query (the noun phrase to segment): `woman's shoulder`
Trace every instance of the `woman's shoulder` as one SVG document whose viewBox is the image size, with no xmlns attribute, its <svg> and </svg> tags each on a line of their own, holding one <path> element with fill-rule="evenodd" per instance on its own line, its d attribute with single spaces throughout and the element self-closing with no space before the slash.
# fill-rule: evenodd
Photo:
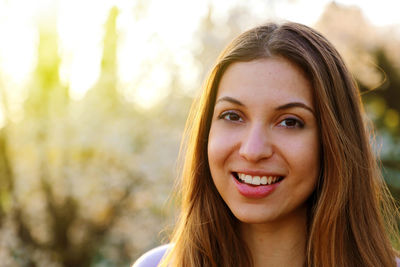
<svg viewBox="0 0 400 267">
<path fill-rule="evenodd" d="M 144 254 L 138 259 L 136 261 L 133 265 L 132 267 L 156 267 L 159 263 L 164 255 L 165 255 L 166 251 L 170 249 L 172 246 L 171 244 L 167 244 L 152 249 Z"/>
</svg>

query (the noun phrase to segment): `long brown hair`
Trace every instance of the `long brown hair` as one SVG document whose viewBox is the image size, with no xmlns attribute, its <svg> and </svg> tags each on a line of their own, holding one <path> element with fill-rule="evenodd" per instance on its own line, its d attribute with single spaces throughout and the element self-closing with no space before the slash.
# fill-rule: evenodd
<svg viewBox="0 0 400 267">
<path fill-rule="evenodd" d="M 317 120 L 319 125 L 322 155 L 321 164 L 321 172 L 316 190 L 310 198 L 307 244 L 306 266 L 372 266 L 395 266 L 396 251 L 391 247 L 394 243 L 398 244 L 398 236 L 396 224 L 397 212 L 394 202 L 381 175 L 369 141 L 371 136 L 366 125 L 358 89 L 338 52 L 320 33 L 306 26 L 295 23 L 285 23 L 281 25 L 271 23 L 250 30 L 240 35 L 223 51 L 204 86 L 201 96 L 193 106 L 187 122 L 184 159 L 180 186 L 181 202 L 181 213 L 171 241 L 174 245 L 161 265 L 167 266 L 252 266 L 252 258 L 238 230 L 238 222 L 220 196 L 213 183 L 209 168 L 207 154 L 207 142 L 218 88 L 221 78 L 228 66 L 235 62 L 244 62 L 262 58 L 279 57 L 285 58 L 301 67 L 312 84 Z"/>
</svg>

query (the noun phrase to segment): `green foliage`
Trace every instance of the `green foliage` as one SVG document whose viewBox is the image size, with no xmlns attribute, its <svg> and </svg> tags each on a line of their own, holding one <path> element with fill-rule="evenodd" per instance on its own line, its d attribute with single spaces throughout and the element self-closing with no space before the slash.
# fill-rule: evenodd
<svg viewBox="0 0 400 267">
<path fill-rule="evenodd" d="M 384 176 L 390 188 L 396 199 L 400 199 L 400 69 L 394 64 L 397 62 L 391 62 L 389 53 L 382 47 L 378 47 L 373 53 L 378 71 L 382 73 L 383 83 L 377 88 L 371 91 L 360 82 L 360 88 L 363 92 L 363 100 L 370 117 L 372 118 L 377 131 L 378 139 L 382 144 L 383 148 L 380 152 L 382 163 L 382 168 Z"/>
<path fill-rule="evenodd" d="M 375 118 L 374 122 L 377 128 L 382 131 L 387 131 L 391 133 L 395 139 L 400 137 L 400 121 L 399 117 L 400 113 L 400 73 L 399 69 L 395 67 L 394 62 L 390 61 L 386 51 L 382 48 L 378 48 L 373 54 L 377 65 L 384 78 L 382 85 L 372 91 L 368 91 L 361 83 L 361 88 L 364 92 L 363 99 L 366 105 L 371 107 L 374 119 Z"/>
</svg>

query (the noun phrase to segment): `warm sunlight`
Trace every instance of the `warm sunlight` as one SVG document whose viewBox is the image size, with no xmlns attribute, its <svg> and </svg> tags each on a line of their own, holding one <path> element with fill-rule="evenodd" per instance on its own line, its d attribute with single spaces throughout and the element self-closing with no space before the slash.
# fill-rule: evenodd
<svg viewBox="0 0 400 267">
<path fill-rule="evenodd" d="M 70 86 L 70 96 L 74 99 L 78 100 L 82 98 L 90 87 L 95 83 L 99 75 L 102 50 L 102 46 L 103 26 L 107 17 L 109 10 L 112 6 L 112 1 L 93 1 L 63 0 L 59 2 L 58 13 L 57 29 L 59 36 L 59 40 L 60 52 L 62 60 L 60 75 L 63 82 Z"/>
<path fill-rule="evenodd" d="M 0 4 L 0 34 L 5 37 L 0 43 L 0 56 L 1 82 L 8 91 L 18 92 L 21 99 L 23 85 L 29 82 L 30 75 L 34 69 L 38 32 L 36 25 L 56 27 L 59 42 L 58 47 L 61 63 L 59 72 L 62 83 L 69 87 L 70 98 L 77 100 L 83 98 L 88 90 L 96 83 L 100 72 L 104 28 L 103 27 L 111 6 L 117 6 L 119 10 L 117 22 L 118 36 L 118 89 L 129 101 L 134 102 L 144 108 L 152 106 L 165 96 L 165 88 L 171 81 L 171 63 L 179 66 L 189 83 L 195 81 L 199 72 L 189 54 L 193 46 L 194 35 L 201 18 L 207 14 L 209 5 L 215 6 L 214 16 L 218 16 L 224 22 L 224 10 L 238 5 L 238 1 L 219 1 L 215 3 L 210 1 L 156 0 L 148 1 L 144 4 L 139 1 L 95 1 L 61 0 L 57 1 L 43 0 L 35 2 L 24 0 L 7 1 L 3 0 Z M 262 1 L 252 0 L 247 7 L 254 7 L 258 14 L 268 12 L 269 16 L 293 20 L 308 24 L 315 23 L 328 1 L 271 1 L 274 12 L 266 9 Z M 341 3 L 360 6 L 371 21 L 379 25 L 400 23 L 396 12 L 400 8 L 393 1 L 385 5 L 385 12 L 376 12 L 379 7 L 376 1 L 353 1 L 340 1 Z M 19 101 L 10 101 L 17 105 Z"/>
<path fill-rule="evenodd" d="M 400 199 L 400 61 L 398 50 L 400 43 L 400 0 L 100 0 L 0 0 L 0 266 L 93 266 L 130 266 L 146 251 L 162 243 L 167 243 L 180 210 L 174 194 L 179 191 L 174 180 L 198 170 L 209 173 L 212 159 L 205 150 L 192 149 L 198 142 L 188 135 L 204 128 L 204 117 L 194 121 L 188 114 L 211 111 L 213 107 L 201 106 L 202 112 L 192 108 L 205 86 L 214 95 L 215 89 L 210 87 L 218 56 L 227 44 L 241 33 L 266 23 L 292 21 L 310 26 L 331 41 L 341 54 L 361 92 L 367 123 L 375 128 L 376 136 L 370 140 L 363 138 L 358 144 L 376 143 L 374 150 L 380 161 L 384 179 L 395 199 Z M 316 125 L 300 114 L 284 111 L 279 117 L 279 127 L 271 127 L 282 134 L 300 137 L 313 131 Z M 278 166 L 248 163 L 259 171 L 265 167 L 281 172 Z M 244 121 L 254 123 L 254 114 L 241 109 Z M 358 126 L 347 131 L 356 141 L 354 131 L 362 131 L 361 121 L 356 119 Z M 354 159 L 373 157 L 367 153 L 361 154 L 353 147 Z M 200 162 L 189 171 L 190 160 L 200 157 Z M 280 36 L 261 33 L 266 39 Z M 325 46 L 317 37 L 310 41 Z M 230 157 L 234 151 L 229 148 L 225 156 Z M 281 30 L 290 29 L 295 24 L 288 24 Z M 290 167 L 285 156 L 283 168 Z M 301 34 L 317 34 L 304 29 Z M 240 47 L 250 49 L 245 40 Z M 340 107 L 334 111 L 341 116 L 343 112 Z M 372 160 L 367 160 L 365 166 L 372 166 Z M 228 126 L 228 119 L 218 121 Z M 339 63 L 341 74 L 346 73 Z M 343 91 L 342 85 L 334 90 Z M 235 126 L 230 131 L 241 130 Z M 203 98 L 200 104 L 208 101 Z"/>
<path fill-rule="evenodd" d="M 118 57 L 119 61 L 119 74 L 121 85 L 120 89 L 127 98 L 143 107 L 150 107 L 156 103 L 165 96 L 165 85 L 168 85 L 171 80 L 170 66 L 178 61 L 183 52 L 189 50 L 192 41 L 193 35 L 201 18 L 207 10 L 207 5 L 199 1 L 192 2 L 176 0 L 172 1 L 161 1 L 151 1 L 144 12 L 147 16 L 140 14 L 135 14 L 132 17 L 132 7 L 124 5 L 119 6 L 120 10 L 120 15 L 118 19 L 118 28 L 120 32 L 119 38 L 120 44 Z M 180 9 L 186 10 L 183 16 L 171 16 L 178 5 Z M 191 61 L 181 62 L 185 68 L 190 68 Z"/>
<path fill-rule="evenodd" d="M 371 0 L 338 0 L 337 2 L 344 5 L 351 5 L 361 7 L 364 14 L 370 21 L 373 24 L 377 26 L 394 25 L 400 25 L 400 18 L 399 14 L 400 6 L 400 1 L 386 0 L 379 1 Z"/>
</svg>

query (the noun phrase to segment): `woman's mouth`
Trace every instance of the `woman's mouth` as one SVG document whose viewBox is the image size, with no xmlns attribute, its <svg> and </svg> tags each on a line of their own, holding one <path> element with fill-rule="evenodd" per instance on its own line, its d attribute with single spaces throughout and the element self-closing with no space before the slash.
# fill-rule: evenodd
<svg viewBox="0 0 400 267">
<path fill-rule="evenodd" d="M 277 183 L 283 180 L 284 176 L 253 176 L 248 174 L 242 173 L 234 172 L 232 173 L 236 180 L 242 183 L 255 186 L 262 185 L 269 185 Z"/>
<path fill-rule="evenodd" d="M 272 193 L 281 183 L 280 183 L 284 178 L 284 176 L 274 175 L 251 175 L 247 173 L 236 172 L 232 172 L 233 180 L 235 181 L 235 185 L 239 193 L 245 197 L 253 199 L 258 199 L 266 197 Z"/>
</svg>

